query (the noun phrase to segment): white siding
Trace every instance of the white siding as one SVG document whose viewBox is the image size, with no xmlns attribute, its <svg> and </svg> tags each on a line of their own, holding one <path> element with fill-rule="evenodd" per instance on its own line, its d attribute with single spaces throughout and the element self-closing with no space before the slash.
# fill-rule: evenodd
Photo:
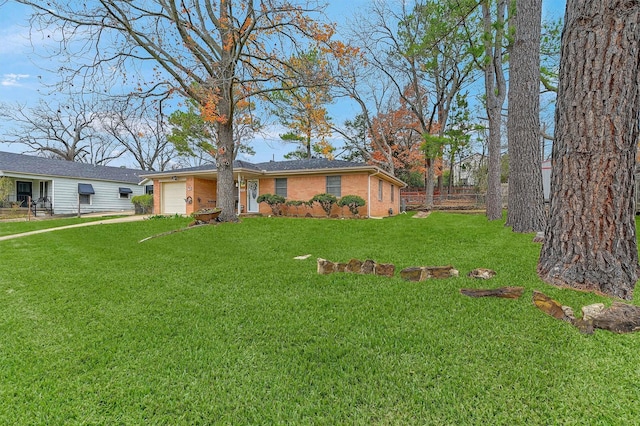
<svg viewBox="0 0 640 426">
<path fill-rule="evenodd" d="M 95 194 L 91 195 L 91 203 L 80 205 L 81 213 L 129 211 L 134 209 L 133 205 L 130 198 L 124 199 L 120 199 L 119 187 L 125 187 L 129 188 L 134 192 L 129 196 L 144 195 L 144 188 L 132 183 L 112 182 L 89 180 L 80 180 L 64 178 L 53 178 L 53 184 L 50 190 L 53 195 L 53 209 L 55 214 L 72 214 L 78 212 L 78 183 L 92 184 Z"/>
</svg>

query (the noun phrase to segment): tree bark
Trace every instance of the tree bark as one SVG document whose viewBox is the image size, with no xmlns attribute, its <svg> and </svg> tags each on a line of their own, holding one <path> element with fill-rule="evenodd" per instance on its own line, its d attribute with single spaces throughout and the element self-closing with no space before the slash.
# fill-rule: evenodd
<svg viewBox="0 0 640 426">
<path fill-rule="evenodd" d="M 427 158 L 426 163 L 425 188 L 425 207 L 429 210 L 433 209 L 434 201 L 435 177 L 435 171 L 434 169 L 436 160 L 432 158 Z"/>
<path fill-rule="evenodd" d="M 233 173 L 233 150 L 234 146 L 233 141 L 233 129 L 230 122 L 221 122 L 218 127 L 218 134 L 220 147 L 216 156 L 217 178 L 217 207 L 221 208 L 220 220 L 227 222 L 237 222 L 238 218 L 236 212 L 234 191 L 235 189 Z"/>
<path fill-rule="evenodd" d="M 568 0 L 562 43 L 555 131 L 556 138 L 552 155 L 551 200 L 549 221 L 538 265 L 538 274 L 544 281 L 556 285 L 597 292 L 624 299 L 631 299 L 638 276 L 638 255 L 635 226 L 634 173 L 638 137 L 640 38 L 640 3 L 636 1 L 606 0 Z"/>
<path fill-rule="evenodd" d="M 487 61 L 484 69 L 486 96 L 486 107 L 489 124 L 489 155 L 486 204 L 486 213 L 488 220 L 496 220 L 502 218 L 502 202 L 500 177 L 501 167 L 501 111 L 506 95 L 506 85 L 502 65 L 502 48 L 504 32 L 504 17 L 506 6 L 506 0 L 498 0 L 496 7 L 496 21 L 494 26 L 490 10 L 490 2 L 486 0 L 482 3 L 483 19 L 485 34 L 485 54 Z M 495 26 L 494 38 L 490 36 Z"/>
<path fill-rule="evenodd" d="M 515 37 L 510 53 L 510 79 L 508 97 L 508 121 L 507 125 L 509 157 L 509 183 L 507 225 L 512 226 L 514 232 L 526 233 L 544 230 L 545 219 L 543 205 L 544 201 L 541 165 L 542 159 L 539 144 L 540 125 L 539 112 L 539 104 L 540 48 L 542 0 L 516 0 Z"/>
</svg>

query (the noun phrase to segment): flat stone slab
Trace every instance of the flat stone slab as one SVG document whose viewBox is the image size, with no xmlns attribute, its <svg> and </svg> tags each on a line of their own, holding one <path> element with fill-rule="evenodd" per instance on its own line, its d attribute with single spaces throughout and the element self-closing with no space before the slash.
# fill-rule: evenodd
<svg viewBox="0 0 640 426">
<path fill-rule="evenodd" d="M 572 308 L 564 306 L 540 292 L 534 291 L 534 296 L 533 300 L 535 305 L 544 312 L 553 317 L 570 323 L 576 327 L 584 334 L 593 334 L 595 329 L 607 330 L 619 334 L 640 331 L 640 306 L 630 305 L 616 300 L 608 309 L 601 303 L 586 306 L 582 308 L 583 318 L 575 318 Z"/>
<path fill-rule="evenodd" d="M 378 263 L 370 259 L 364 261 L 356 259 L 352 259 L 347 263 L 342 263 L 334 262 L 321 258 L 317 258 L 317 270 L 318 274 L 328 274 L 340 272 L 345 273 L 370 274 L 391 277 L 393 277 L 395 270 L 395 265 Z"/>
<path fill-rule="evenodd" d="M 403 269 L 400 273 L 401 278 L 407 281 L 413 281 L 417 282 L 431 279 L 455 277 L 459 276 L 459 272 L 449 264 L 445 266 L 428 266 L 410 267 Z"/>
<path fill-rule="evenodd" d="M 486 268 L 476 268 L 471 271 L 466 275 L 471 278 L 482 279 L 490 279 L 496 276 L 496 271 Z"/>
</svg>

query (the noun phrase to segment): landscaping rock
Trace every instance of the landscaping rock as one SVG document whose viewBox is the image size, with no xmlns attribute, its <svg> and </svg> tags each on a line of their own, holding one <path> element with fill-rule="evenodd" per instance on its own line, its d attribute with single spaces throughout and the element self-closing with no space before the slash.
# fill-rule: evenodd
<svg viewBox="0 0 640 426">
<path fill-rule="evenodd" d="M 357 259 L 351 259 L 346 266 L 345 270 L 343 271 L 348 272 L 360 273 L 362 269 L 363 262 Z"/>
<path fill-rule="evenodd" d="M 317 270 L 319 274 L 330 274 L 336 272 L 340 272 L 364 274 L 372 274 L 390 277 L 393 277 L 395 270 L 395 265 L 391 264 L 379 264 L 370 259 L 363 261 L 356 259 L 352 259 L 347 263 L 340 263 L 332 262 L 318 257 L 317 261 L 318 263 Z"/>
<path fill-rule="evenodd" d="M 502 298 L 517 299 L 522 295 L 524 291 L 524 287 L 501 287 L 494 289 L 461 289 L 460 292 L 462 294 L 471 297 L 497 297 Z"/>
<path fill-rule="evenodd" d="M 490 279 L 494 277 L 495 277 L 496 273 L 495 271 L 490 269 L 484 268 L 476 268 L 468 273 L 467 276 L 472 278 L 483 279 Z"/>
<path fill-rule="evenodd" d="M 403 279 L 409 281 L 423 281 L 434 278 L 446 278 L 458 276 L 459 272 L 450 265 L 444 266 L 437 266 L 415 267 L 409 267 L 402 270 L 400 274 Z"/>
<path fill-rule="evenodd" d="M 335 272 L 336 270 L 336 263 L 332 262 L 325 259 L 319 258 L 317 260 L 317 273 L 320 274 L 330 274 Z"/>
<path fill-rule="evenodd" d="M 556 318 L 570 323 L 578 328 L 582 333 L 589 334 L 593 334 L 594 329 L 601 329 L 610 331 L 616 333 L 627 333 L 640 331 L 640 306 L 631 305 L 617 301 L 612 304 L 610 308 L 606 309 L 602 303 L 589 305 L 582 308 L 583 318 L 577 319 L 574 317 L 572 309 L 566 306 L 562 306 L 557 302 L 549 298 L 540 292 L 534 291 L 534 304 L 544 312 Z"/>
<path fill-rule="evenodd" d="M 534 290 L 533 295 L 533 303 L 541 310 L 545 313 L 553 317 L 567 322 L 572 323 L 573 319 L 565 313 L 562 305 L 556 301 L 552 299 L 540 292 Z"/>
<path fill-rule="evenodd" d="M 395 265 L 391 264 L 376 264 L 375 270 L 375 274 L 377 275 L 389 277 L 393 277 L 394 275 L 395 269 Z"/>
<path fill-rule="evenodd" d="M 373 274 L 375 269 L 375 262 L 372 260 L 368 259 L 363 262 L 360 272 L 360 273 L 365 274 Z"/>
<path fill-rule="evenodd" d="M 576 319 L 573 309 L 571 307 L 564 305 L 563 304 L 562 309 L 566 318 L 567 318 L 573 323 Z"/>
<path fill-rule="evenodd" d="M 590 335 L 594 333 L 594 326 L 592 321 L 590 320 L 579 319 L 575 319 L 572 324 L 583 334 L 588 334 Z"/>
<path fill-rule="evenodd" d="M 597 303 L 595 304 L 589 305 L 582 307 L 582 318 L 585 320 L 591 320 L 595 317 L 601 314 L 605 309 L 605 305 L 602 303 Z"/>
<path fill-rule="evenodd" d="M 615 301 L 609 309 L 604 310 L 600 313 L 595 315 L 592 320 L 594 328 L 597 328 L 610 331 L 616 333 L 626 333 L 638 331 L 640 330 L 640 306 L 631 305 Z"/>
</svg>

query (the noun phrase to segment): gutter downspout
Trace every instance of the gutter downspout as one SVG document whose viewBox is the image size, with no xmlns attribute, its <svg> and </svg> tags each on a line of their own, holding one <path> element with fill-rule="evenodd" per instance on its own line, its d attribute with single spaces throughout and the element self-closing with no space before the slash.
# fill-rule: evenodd
<svg viewBox="0 0 640 426">
<path fill-rule="evenodd" d="M 370 219 L 371 215 L 371 177 L 378 175 L 380 173 L 380 169 L 376 168 L 377 171 L 375 173 L 371 174 L 368 175 L 368 190 L 367 197 L 368 195 L 367 204 L 367 215 Z"/>
<path fill-rule="evenodd" d="M 237 215 L 239 216 L 241 213 L 241 177 L 238 173 L 236 182 L 237 182 L 238 199 L 237 210 Z"/>
</svg>

